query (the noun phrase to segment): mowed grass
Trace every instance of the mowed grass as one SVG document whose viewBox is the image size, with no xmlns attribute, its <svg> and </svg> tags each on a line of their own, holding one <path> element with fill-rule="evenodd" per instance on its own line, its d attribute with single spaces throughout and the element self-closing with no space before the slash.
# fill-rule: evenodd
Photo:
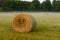
<svg viewBox="0 0 60 40">
<path fill-rule="evenodd" d="M 52 14 L 47 15 L 45 14 L 29 14 L 32 15 L 35 19 L 37 24 L 33 31 L 32 31 L 28 33 L 23 33 L 15 32 L 13 29 L 12 25 L 12 21 L 14 17 L 11 13 L 11 16 L 9 13 L 8 15 L 4 14 L 0 14 L 0 40 L 60 40 L 60 14 L 56 14 L 56 15 L 52 13 Z"/>
</svg>

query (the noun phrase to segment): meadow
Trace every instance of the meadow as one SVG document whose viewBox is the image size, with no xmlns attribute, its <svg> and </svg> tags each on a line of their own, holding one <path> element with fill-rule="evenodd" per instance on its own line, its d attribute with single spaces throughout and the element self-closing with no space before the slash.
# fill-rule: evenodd
<svg viewBox="0 0 60 40">
<path fill-rule="evenodd" d="M 0 40 L 60 40 L 60 13 L 54 12 L 55 13 L 49 12 L 41 12 L 38 13 L 34 12 L 36 13 L 32 12 L 34 13 L 26 12 L 28 13 L 35 18 L 37 24 L 33 31 L 32 31 L 28 33 L 22 33 L 16 32 L 14 31 L 12 26 L 12 22 L 15 16 L 14 14 L 10 13 L 4 13 L 0 12 Z M 18 15 L 18 14 L 19 13 L 15 14 Z M 46 13 L 47 13 L 49 14 L 47 15 Z"/>
</svg>

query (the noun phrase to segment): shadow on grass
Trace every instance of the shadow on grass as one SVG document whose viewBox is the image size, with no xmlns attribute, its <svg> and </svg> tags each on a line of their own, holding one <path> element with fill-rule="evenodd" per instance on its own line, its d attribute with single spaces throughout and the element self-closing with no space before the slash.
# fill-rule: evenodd
<svg viewBox="0 0 60 40">
<path fill-rule="evenodd" d="M 47 26 L 49 25 L 45 25 L 41 24 L 37 26 L 36 25 L 36 29 L 35 27 L 33 31 L 30 32 L 43 32 L 51 30 L 49 29 L 51 28 Z"/>
</svg>

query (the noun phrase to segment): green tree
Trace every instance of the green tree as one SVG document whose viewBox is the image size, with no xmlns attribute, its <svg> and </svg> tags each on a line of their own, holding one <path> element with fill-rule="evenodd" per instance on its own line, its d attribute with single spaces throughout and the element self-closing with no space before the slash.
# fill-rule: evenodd
<svg viewBox="0 0 60 40">
<path fill-rule="evenodd" d="M 35 7 L 35 9 L 33 10 L 38 11 L 40 10 L 40 1 L 38 0 L 33 0 L 32 2 L 34 7 L 33 8 Z"/>
<path fill-rule="evenodd" d="M 52 4 L 53 8 L 52 10 L 55 11 L 57 10 L 55 9 L 57 5 L 56 4 L 56 0 L 53 0 Z"/>
<path fill-rule="evenodd" d="M 53 0 L 53 4 L 52 2 L 53 6 L 53 11 L 60 11 L 60 1 L 59 0 L 55 1 L 57 0 Z"/>
<path fill-rule="evenodd" d="M 42 3 L 42 7 L 43 11 L 51 11 L 51 7 L 52 7 L 50 0 L 47 0 Z"/>
<path fill-rule="evenodd" d="M 29 8 L 28 7 L 29 11 L 34 11 L 35 9 L 35 5 L 34 7 L 33 3 L 30 3 L 30 7 Z"/>
</svg>

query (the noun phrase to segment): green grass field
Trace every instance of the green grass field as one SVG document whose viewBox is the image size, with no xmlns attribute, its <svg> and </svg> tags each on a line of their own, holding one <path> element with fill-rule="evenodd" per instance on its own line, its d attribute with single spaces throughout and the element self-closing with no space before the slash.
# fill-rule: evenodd
<svg viewBox="0 0 60 40">
<path fill-rule="evenodd" d="M 9 14 L 0 14 L 0 40 L 60 40 L 60 14 L 59 13 L 57 14 L 52 14 L 52 13 L 48 15 L 44 14 L 36 14 L 38 15 L 34 14 L 29 14 L 32 15 L 35 19 L 37 24 L 35 29 L 34 27 L 34 30 L 29 33 L 23 33 L 15 32 L 12 27 L 12 21 L 14 17 L 11 13 L 11 15 Z"/>
</svg>

